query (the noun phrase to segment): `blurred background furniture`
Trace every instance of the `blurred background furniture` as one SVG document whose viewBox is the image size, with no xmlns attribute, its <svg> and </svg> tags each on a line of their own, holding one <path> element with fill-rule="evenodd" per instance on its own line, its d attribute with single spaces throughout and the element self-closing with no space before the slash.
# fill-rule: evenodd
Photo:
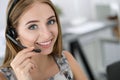
<svg viewBox="0 0 120 80">
<path fill-rule="evenodd" d="M 113 29 L 116 24 L 111 22 L 102 22 L 88 21 L 84 23 L 78 25 L 78 24 L 73 26 L 72 24 L 72 26 L 68 25 L 70 26 L 65 25 L 66 27 L 62 30 L 63 32 L 63 45 L 64 49 L 69 50 L 78 61 L 83 67 L 82 67 L 88 76 L 89 77 L 90 77 L 92 73 L 94 80 L 103 80 L 104 76 L 106 78 L 105 66 L 103 66 L 103 59 L 104 55 L 103 57 L 103 52 L 101 52 L 103 48 L 101 48 L 101 42 L 100 40 L 105 38 L 106 39 L 111 39 L 115 38 L 114 36 Z M 80 47 L 81 48 L 77 50 L 79 51 L 76 51 L 77 48 L 80 48 L 78 47 L 75 47 L 76 44 L 78 44 Z M 77 43 L 75 41 L 79 41 Z M 82 53 L 83 55 L 80 54 Z M 87 66 L 86 64 L 87 61 Z M 64 25 L 62 26 L 64 27 Z M 73 51 L 74 49 L 74 53 Z M 90 74 L 89 72 L 90 70 Z M 100 78 L 101 76 L 102 78 Z M 83 56 L 85 57 L 82 57 Z M 99 79 L 98 78 L 99 76 Z"/>
<path fill-rule="evenodd" d="M 107 77 L 108 79 L 106 80 L 120 80 L 120 61 L 119 61 L 117 62 L 116 62 L 112 64 L 107 67 Z"/>
</svg>

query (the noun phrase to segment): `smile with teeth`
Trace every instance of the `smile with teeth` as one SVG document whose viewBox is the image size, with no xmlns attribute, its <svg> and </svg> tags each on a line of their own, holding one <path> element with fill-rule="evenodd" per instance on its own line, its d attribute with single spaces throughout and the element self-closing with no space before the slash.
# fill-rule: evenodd
<svg viewBox="0 0 120 80">
<path fill-rule="evenodd" d="M 39 45 L 44 46 L 50 45 L 52 41 L 50 40 L 51 41 L 43 42 L 39 43 Z"/>
</svg>

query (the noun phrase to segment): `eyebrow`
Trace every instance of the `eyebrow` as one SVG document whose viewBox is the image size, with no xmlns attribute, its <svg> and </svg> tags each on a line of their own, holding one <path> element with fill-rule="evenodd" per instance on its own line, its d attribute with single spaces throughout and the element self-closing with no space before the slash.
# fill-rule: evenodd
<svg viewBox="0 0 120 80">
<path fill-rule="evenodd" d="M 27 21 L 26 25 L 30 23 L 39 22 L 38 20 L 32 20 L 28 22 Z"/>
<path fill-rule="evenodd" d="M 39 22 L 41 21 L 36 20 L 32 20 L 28 22 L 27 21 L 26 25 L 30 23 Z M 48 20 L 55 17 L 54 15 L 52 16 L 51 16 L 46 20 Z"/>
<path fill-rule="evenodd" d="M 54 15 L 52 16 L 47 19 L 48 20 L 55 17 Z"/>
</svg>

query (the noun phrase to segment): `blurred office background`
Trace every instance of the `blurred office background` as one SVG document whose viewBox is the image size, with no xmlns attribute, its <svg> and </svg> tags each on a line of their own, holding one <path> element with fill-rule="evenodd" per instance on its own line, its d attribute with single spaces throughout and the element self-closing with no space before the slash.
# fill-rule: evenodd
<svg viewBox="0 0 120 80">
<path fill-rule="evenodd" d="M 62 27 L 63 44 L 63 48 L 70 51 L 79 63 L 80 65 L 83 69 L 85 73 L 89 78 L 89 80 L 107 80 L 107 75 L 106 70 L 107 66 L 111 64 L 120 60 L 120 53 L 119 55 L 120 49 L 120 44 L 119 42 L 120 36 L 119 32 L 120 28 L 120 1 L 118 0 L 52 0 L 56 7 L 56 10 L 57 8 L 59 14 Z M 0 3 L 0 46 L 1 44 L 0 51 L 0 65 L 2 62 L 4 57 L 5 43 L 4 37 L 5 23 L 5 19 L 6 14 L 5 12 L 8 1 L 9 0 L 1 0 Z"/>
</svg>

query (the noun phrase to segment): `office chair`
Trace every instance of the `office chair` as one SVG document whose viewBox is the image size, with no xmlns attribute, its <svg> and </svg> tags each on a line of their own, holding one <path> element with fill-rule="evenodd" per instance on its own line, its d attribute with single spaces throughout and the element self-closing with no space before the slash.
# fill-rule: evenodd
<svg viewBox="0 0 120 80">
<path fill-rule="evenodd" d="M 108 80 L 120 80 L 120 61 L 116 62 L 108 66 L 107 67 L 107 76 Z"/>
<path fill-rule="evenodd" d="M 82 47 L 78 41 L 79 40 L 73 40 L 75 41 L 71 41 L 70 44 L 70 51 L 75 58 L 75 51 L 77 50 L 78 51 L 83 63 L 86 70 L 90 79 L 91 80 L 95 80 L 95 78 L 91 69 L 89 65 L 85 55 L 84 54 L 84 50 L 83 52 Z"/>
</svg>

